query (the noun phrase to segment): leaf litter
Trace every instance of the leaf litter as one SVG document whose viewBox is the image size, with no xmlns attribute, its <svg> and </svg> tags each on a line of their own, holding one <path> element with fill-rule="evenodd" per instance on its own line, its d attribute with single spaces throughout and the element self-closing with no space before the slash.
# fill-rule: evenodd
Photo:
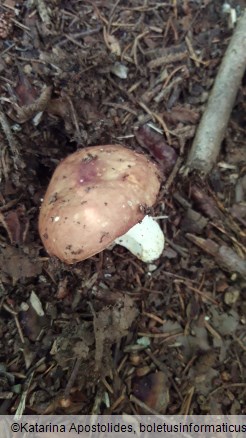
<svg viewBox="0 0 246 438">
<path fill-rule="evenodd" d="M 246 398 L 245 371 L 246 367 L 245 236 L 245 82 L 239 89 L 218 162 L 207 179 L 198 174 L 184 176 L 182 169 L 228 42 L 233 32 L 223 11 L 223 1 L 159 3 L 147 2 L 143 9 L 142 2 L 99 2 L 82 4 L 72 0 L 69 4 L 53 2 L 46 9 L 43 2 L 36 2 L 29 7 L 6 1 L 0 7 L 0 85 L 1 89 L 0 134 L 0 371 L 0 413 L 90 413 L 245 414 Z M 144 265 L 119 246 L 106 251 L 70 268 L 48 257 L 41 245 L 37 230 L 39 206 L 52 173 L 59 161 L 79 147 L 117 142 L 149 155 L 161 165 L 165 178 L 154 213 L 166 235 L 166 246 L 162 257 L 150 266 Z M 242 2 L 235 2 L 238 17 L 243 14 Z"/>
</svg>

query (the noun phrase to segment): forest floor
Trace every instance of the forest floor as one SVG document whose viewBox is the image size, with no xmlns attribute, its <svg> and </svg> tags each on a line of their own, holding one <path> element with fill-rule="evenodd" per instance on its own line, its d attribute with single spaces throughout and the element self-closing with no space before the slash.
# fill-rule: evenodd
<svg viewBox="0 0 246 438">
<path fill-rule="evenodd" d="M 165 413 L 170 414 L 246 414 L 246 277 L 245 270 L 246 179 L 245 78 L 239 89 L 217 162 L 212 171 L 204 178 L 197 172 L 186 176 L 182 172 L 198 125 L 223 56 L 233 32 L 232 16 L 239 17 L 246 5 L 242 0 L 230 1 L 229 13 L 221 0 L 174 1 L 136 0 L 49 0 L 2 0 L 0 8 L 0 181 L 0 413 L 77 414 Z M 68 266 L 49 256 L 42 245 L 37 228 L 40 205 L 53 171 L 60 160 L 80 147 L 117 143 L 146 154 L 157 160 L 166 176 L 153 212 L 165 233 L 166 243 L 162 256 L 152 264 L 143 263 L 122 247 L 116 246 L 75 265 Z M 173 168 L 166 169 L 165 153 L 167 144 L 176 151 L 177 159 Z"/>
</svg>

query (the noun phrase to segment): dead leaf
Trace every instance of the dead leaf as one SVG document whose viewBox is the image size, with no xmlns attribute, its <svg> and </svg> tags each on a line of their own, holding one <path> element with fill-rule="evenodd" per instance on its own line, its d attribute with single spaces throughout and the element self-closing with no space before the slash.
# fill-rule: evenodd
<svg viewBox="0 0 246 438">
<path fill-rule="evenodd" d="M 22 309 L 19 313 L 19 319 L 24 335 L 28 337 L 31 341 L 35 341 L 38 337 L 39 336 L 42 329 L 47 322 L 47 319 L 44 314 L 38 314 L 35 308 L 32 304 L 31 299 L 28 303 L 22 303 Z"/>
<path fill-rule="evenodd" d="M 188 376 L 192 381 L 195 386 L 196 393 L 201 394 L 205 396 L 209 394 L 214 388 L 213 381 L 217 377 L 219 373 L 214 367 L 217 360 L 217 356 L 214 350 L 209 350 L 201 354 L 200 354 L 193 368 L 190 369 Z"/>
<path fill-rule="evenodd" d="M 200 117 L 199 113 L 193 109 L 187 107 L 177 106 L 172 108 L 172 110 L 164 112 L 163 115 L 164 119 L 169 122 L 175 124 L 179 123 L 179 122 L 183 123 L 187 123 L 196 124 L 198 121 Z"/>
<path fill-rule="evenodd" d="M 218 375 L 219 373 L 216 369 L 212 368 L 208 368 L 205 373 L 198 374 L 194 377 L 192 372 L 189 376 L 191 379 L 192 377 L 192 381 L 195 385 L 196 393 L 201 394 L 206 397 L 214 388 L 214 384 L 213 383 L 215 379 Z"/>
<path fill-rule="evenodd" d="M 211 349 L 208 338 L 208 333 L 204 326 L 203 326 L 202 318 L 199 320 L 193 320 L 191 324 L 190 330 L 193 334 L 184 335 L 182 334 L 175 337 L 175 341 L 170 345 L 174 346 L 181 347 L 184 357 L 188 360 L 194 356 L 202 351 L 206 352 Z M 179 333 L 182 329 L 181 325 L 176 321 L 167 320 L 163 326 L 162 331 L 165 333 L 170 333 L 170 336 L 176 333 Z"/>
<path fill-rule="evenodd" d="M 233 205 L 230 210 L 233 217 L 243 224 L 246 228 L 246 203 L 244 202 L 239 203 L 233 204 Z"/>
<path fill-rule="evenodd" d="M 200 355 L 195 364 L 194 368 L 197 374 L 203 374 L 205 373 L 216 364 L 216 355 L 215 351 L 211 350 L 208 351 L 204 353 L 205 354 Z"/>
<path fill-rule="evenodd" d="M 201 214 L 190 208 L 188 208 L 182 220 L 181 225 L 182 230 L 188 232 L 201 234 L 206 226 L 207 226 L 208 220 L 208 219 L 201 215 Z"/>
<path fill-rule="evenodd" d="M 28 105 L 33 104 L 33 103 L 37 97 L 37 92 L 29 80 L 29 78 L 22 72 L 20 68 L 19 67 L 18 81 L 17 85 L 14 90 L 18 100 L 20 107 Z"/>
<path fill-rule="evenodd" d="M 201 212 L 211 219 L 224 217 L 223 216 L 221 212 L 217 206 L 215 201 L 212 197 L 208 195 L 200 188 L 198 186 L 192 185 L 191 188 L 191 196 L 197 208 L 201 210 Z"/>
<path fill-rule="evenodd" d="M 12 244 L 20 244 L 25 242 L 26 237 L 29 226 L 29 221 L 25 213 L 26 213 L 25 207 L 23 205 L 19 205 L 16 210 L 11 210 L 5 213 L 0 213 L 0 222 L 5 229 Z"/>
<path fill-rule="evenodd" d="M 88 358 L 89 351 L 89 347 L 93 345 L 94 341 L 94 336 L 91 330 L 91 323 L 83 323 L 79 325 L 74 321 L 63 327 L 61 334 L 55 338 L 54 342 L 51 348 L 50 354 L 54 356 L 59 363 L 66 363 L 68 359 L 74 359 L 75 356 L 84 359 L 84 360 Z"/>
<path fill-rule="evenodd" d="M 133 394 L 144 403 L 153 410 L 161 414 L 164 414 L 170 399 L 169 394 L 169 383 L 167 375 L 161 371 L 155 373 L 151 373 L 140 378 L 135 379 L 133 386 Z"/>
<path fill-rule="evenodd" d="M 153 131 L 148 125 L 143 125 L 135 132 L 135 136 L 139 144 L 145 149 L 149 151 L 160 164 L 162 167 L 165 175 L 169 173 L 172 169 L 175 164 L 177 159 L 177 155 L 174 149 L 167 144 L 164 139 L 163 135 Z"/>
<path fill-rule="evenodd" d="M 41 261 L 37 258 L 33 257 L 32 258 L 25 254 L 23 252 L 20 248 L 16 248 L 9 245 L 7 245 L 3 248 L 1 248 L 0 259 L 0 269 L 3 274 L 12 278 L 14 286 L 19 279 L 23 279 L 29 277 L 34 277 L 42 272 L 42 265 Z"/>
<path fill-rule="evenodd" d="M 119 341 L 122 337 L 126 336 L 130 327 L 137 316 L 138 312 L 134 302 L 131 298 L 126 295 L 113 307 L 105 307 L 96 314 L 94 316 L 94 328 L 96 344 L 96 350 L 95 357 L 96 367 L 100 368 L 101 363 L 104 351 L 105 344 L 110 345 Z"/>
<path fill-rule="evenodd" d="M 111 53 L 116 55 L 119 56 L 121 55 L 121 48 L 118 39 L 113 35 L 108 34 L 105 28 L 104 29 L 104 37 L 106 44 L 108 48 L 111 52 Z"/>
<path fill-rule="evenodd" d="M 219 312 L 215 307 L 211 307 L 210 311 L 212 315 L 211 322 L 211 323 L 216 330 L 223 336 L 230 335 L 234 334 L 239 324 L 239 316 L 237 312 L 232 309 L 230 310 L 226 313 L 219 313 Z"/>
</svg>

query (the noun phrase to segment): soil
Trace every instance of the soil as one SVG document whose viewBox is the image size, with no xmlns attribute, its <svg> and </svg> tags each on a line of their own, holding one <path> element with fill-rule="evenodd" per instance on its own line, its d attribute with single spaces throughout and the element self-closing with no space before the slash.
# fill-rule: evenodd
<svg viewBox="0 0 246 438">
<path fill-rule="evenodd" d="M 229 2 L 206 0 L 157 2 L 150 0 L 84 1 L 68 0 L 2 0 L 0 8 L 0 145 L 0 413 L 51 414 L 119 414 L 124 413 L 209 414 L 246 414 L 246 293 L 245 230 L 246 218 L 245 195 L 246 190 L 245 107 L 246 82 L 244 78 L 236 99 L 216 166 L 205 178 L 197 172 L 185 177 L 182 170 L 222 58 L 233 31 L 233 16 L 239 17 L 246 5 L 243 0 Z M 80 147 L 116 143 L 146 154 L 159 163 L 164 175 L 160 194 L 152 212 L 165 234 L 166 244 L 162 257 L 150 264 L 143 263 L 124 248 L 116 246 L 74 265 L 67 265 L 48 255 L 43 246 L 38 231 L 39 209 L 52 174 L 60 160 Z"/>
</svg>

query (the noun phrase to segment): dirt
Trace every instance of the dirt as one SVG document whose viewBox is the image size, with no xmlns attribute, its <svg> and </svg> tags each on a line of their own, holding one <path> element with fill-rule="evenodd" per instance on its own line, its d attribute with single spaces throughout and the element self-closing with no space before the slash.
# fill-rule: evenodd
<svg viewBox="0 0 246 438">
<path fill-rule="evenodd" d="M 77 414 L 165 413 L 170 414 L 246 414 L 246 296 L 245 225 L 246 221 L 245 76 L 240 87 L 216 166 L 205 179 L 197 173 L 185 177 L 182 170 L 220 63 L 233 31 L 232 14 L 226 13 L 221 0 L 155 2 L 150 0 L 119 1 L 33 0 L 26 1 L 4 0 L 0 7 L 0 125 L 0 413 Z M 164 170 L 162 187 L 152 214 L 157 217 L 167 239 L 162 257 L 150 264 L 143 263 L 122 247 L 116 246 L 70 267 L 49 256 L 42 245 L 37 226 L 40 206 L 53 171 L 60 160 L 80 147 L 117 143 L 148 155 Z M 244 0 L 228 2 L 238 18 L 246 5 Z"/>
</svg>

